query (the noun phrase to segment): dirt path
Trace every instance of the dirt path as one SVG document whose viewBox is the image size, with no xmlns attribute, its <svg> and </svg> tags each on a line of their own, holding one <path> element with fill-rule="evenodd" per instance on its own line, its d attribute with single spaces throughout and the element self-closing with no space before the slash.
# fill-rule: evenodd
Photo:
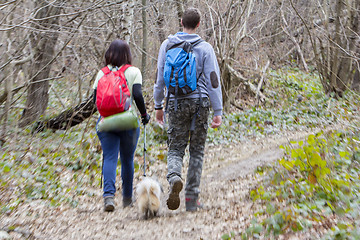
<svg viewBox="0 0 360 240">
<path fill-rule="evenodd" d="M 15 232 L 10 232 L 15 239 L 25 237 L 35 239 L 220 239 L 224 233 L 243 231 L 250 221 L 250 214 L 252 206 L 252 201 L 248 199 L 249 190 L 256 182 L 253 175 L 254 170 L 259 166 L 273 161 L 281 157 L 283 153 L 278 147 L 282 144 L 286 144 L 290 140 L 303 139 L 308 133 L 302 132 L 292 135 L 255 140 L 240 144 L 227 146 L 207 147 L 201 187 L 201 200 L 206 207 L 200 211 L 193 213 L 186 212 L 183 201 L 177 211 L 167 210 L 165 202 L 167 195 L 167 184 L 165 179 L 166 169 L 165 163 L 160 161 L 153 164 L 149 175 L 156 175 L 164 188 L 163 207 L 159 217 L 149 220 L 142 220 L 135 207 L 123 209 L 120 205 L 121 201 L 120 193 L 116 197 L 117 207 L 114 213 L 103 213 L 103 203 L 100 189 L 94 189 L 95 197 L 82 196 L 79 200 L 79 206 L 75 208 L 66 207 L 50 208 L 40 201 L 35 201 L 21 205 L 16 211 L 9 216 L 5 216 L 2 220 L 1 226 L 18 226 Z M 183 168 L 187 169 L 187 162 Z M 135 184 L 139 181 L 137 177 Z M 184 196 L 182 190 L 182 201 Z"/>
</svg>

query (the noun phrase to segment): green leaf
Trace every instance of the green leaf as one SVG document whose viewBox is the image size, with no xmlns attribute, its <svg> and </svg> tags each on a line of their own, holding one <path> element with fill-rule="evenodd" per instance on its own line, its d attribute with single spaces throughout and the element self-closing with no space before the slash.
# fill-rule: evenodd
<svg viewBox="0 0 360 240">
<path fill-rule="evenodd" d="M 325 175 L 326 174 L 330 174 L 331 172 L 329 168 L 326 167 L 322 169 Z"/>
<path fill-rule="evenodd" d="M 268 203 L 266 207 L 266 212 L 271 215 L 275 213 L 276 209 L 274 207 L 271 203 Z"/>
<path fill-rule="evenodd" d="M 5 165 L 3 169 L 4 172 L 7 173 L 11 171 L 11 168 L 7 165 Z"/>
<path fill-rule="evenodd" d="M 296 149 L 292 149 L 291 153 L 291 157 L 294 158 L 300 157 L 299 156 L 298 151 Z"/>
<path fill-rule="evenodd" d="M 313 135 L 309 135 L 308 138 L 307 142 L 309 145 L 313 145 L 315 142 L 315 136 Z"/>
<path fill-rule="evenodd" d="M 329 201 L 326 202 L 328 206 L 329 206 L 332 211 L 336 210 L 335 209 Z"/>
<path fill-rule="evenodd" d="M 349 155 L 349 153 L 344 151 L 340 151 L 342 152 L 339 152 L 340 157 L 344 158 Z"/>
<path fill-rule="evenodd" d="M 288 171 L 291 171 L 293 169 L 294 165 L 294 161 L 285 161 L 283 165 Z"/>
<path fill-rule="evenodd" d="M 263 227 L 259 224 L 256 224 L 253 229 L 253 233 L 258 234 L 259 234 L 263 231 Z"/>
<path fill-rule="evenodd" d="M 223 234 L 225 235 L 222 235 L 221 239 L 225 240 L 229 240 L 232 238 L 227 234 Z"/>
<path fill-rule="evenodd" d="M 321 168 L 325 168 L 325 167 L 327 163 L 325 160 L 321 160 L 319 161 L 319 165 Z"/>
<path fill-rule="evenodd" d="M 342 230 L 346 230 L 348 227 L 348 225 L 344 223 L 339 223 L 338 222 L 337 227 Z"/>
<path fill-rule="evenodd" d="M 310 160 L 310 165 L 314 167 L 314 166 L 318 165 L 316 166 L 321 166 L 321 162 L 322 160 L 319 154 L 318 153 L 314 153 L 309 160 Z M 325 164 L 326 166 L 326 161 Z"/>
</svg>

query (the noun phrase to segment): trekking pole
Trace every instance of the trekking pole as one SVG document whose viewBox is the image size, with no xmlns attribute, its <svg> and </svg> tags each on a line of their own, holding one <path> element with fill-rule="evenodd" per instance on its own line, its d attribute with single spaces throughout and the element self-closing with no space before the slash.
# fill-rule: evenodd
<svg viewBox="0 0 360 240">
<path fill-rule="evenodd" d="M 144 172 L 143 176 L 146 177 L 146 151 L 147 153 L 146 144 L 146 125 L 144 125 L 144 150 L 143 148 L 144 152 Z"/>
</svg>

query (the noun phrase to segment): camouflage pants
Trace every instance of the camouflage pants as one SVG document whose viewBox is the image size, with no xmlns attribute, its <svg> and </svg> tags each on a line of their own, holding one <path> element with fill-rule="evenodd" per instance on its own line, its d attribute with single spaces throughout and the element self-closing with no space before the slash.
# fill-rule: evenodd
<svg viewBox="0 0 360 240">
<path fill-rule="evenodd" d="M 199 192 L 200 180 L 202 172 L 203 158 L 208 126 L 208 119 L 210 103 L 208 98 L 202 98 L 202 105 L 199 112 L 200 99 L 178 99 L 177 108 L 176 112 L 174 101 L 169 101 L 168 118 L 169 127 L 168 130 L 168 150 L 167 163 L 168 171 L 167 178 L 170 184 L 173 176 L 177 175 L 181 177 L 183 163 L 183 159 L 187 145 L 189 144 L 189 151 L 190 155 L 189 164 L 186 181 L 185 194 L 185 198 L 198 198 Z M 192 119 L 197 112 L 199 113 L 196 118 L 194 131 L 190 131 L 190 127 Z"/>
</svg>

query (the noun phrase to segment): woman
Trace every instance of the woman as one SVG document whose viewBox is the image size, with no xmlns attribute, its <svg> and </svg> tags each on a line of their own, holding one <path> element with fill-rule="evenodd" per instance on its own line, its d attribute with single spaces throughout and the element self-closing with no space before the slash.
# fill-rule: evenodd
<svg viewBox="0 0 360 240">
<path fill-rule="evenodd" d="M 103 152 L 103 169 L 104 185 L 103 189 L 104 205 L 104 210 L 108 212 L 114 211 L 115 207 L 114 198 L 116 190 L 115 186 L 116 176 L 116 169 L 120 150 L 123 205 L 124 208 L 132 204 L 133 179 L 134 171 L 134 165 L 133 160 L 135 151 L 139 136 L 140 128 L 133 129 L 120 131 L 102 132 L 97 131 L 97 134 L 100 140 Z M 124 72 L 128 87 L 137 107 L 141 114 L 142 122 L 145 126 L 149 121 L 150 117 L 147 113 L 141 89 L 142 83 L 142 78 L 140 70 L 136 67 L 130 66 Z M 122 67 L 123 65 L 132 63 L 132 59 L 129 45 L 124 41 L 117 39 L 111 43 L 105 54 L 105 65 L 112 71 L 116 71 Z M 96 100 L 96 90 L 99 79 L 105 75 L 101 69 L 98 73 L 93 86 L 94 90 L 95 102 Z"/>
</svg>

